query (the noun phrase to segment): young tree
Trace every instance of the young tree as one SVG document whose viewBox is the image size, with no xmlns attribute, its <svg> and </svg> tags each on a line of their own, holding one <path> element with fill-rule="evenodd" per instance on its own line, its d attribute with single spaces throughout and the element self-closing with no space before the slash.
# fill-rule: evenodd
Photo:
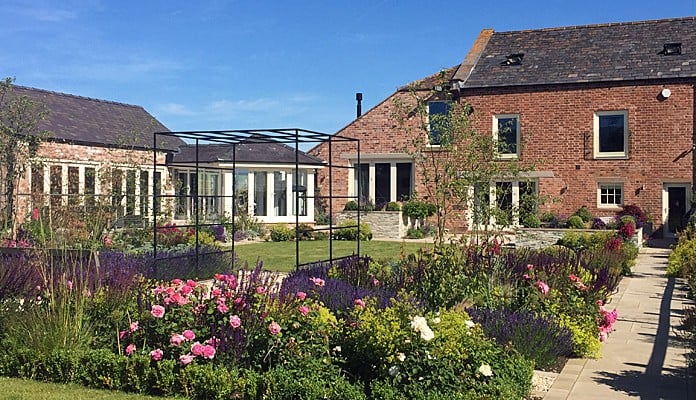
<svg viewBox="0 0 696 400">
<path fill-rule="evenodd" d="M 507 198 L 503 192 L 509 188 L 499 184 L 493 194 L 499 201 L 491 202 L 491 183 L 497 181 L 510 181 L 519 179 L 522 172 L 534 168 L 529 166 L 522 168 L 516 159 L 501 161 L 499 155 L 505 151 L 504 144 L 492 135 L 478 132 L 474 125 L 476 116 L 469 105 L 453 96 L 447 89 L 450 85 L 443 70 L 434 86 L 424 88 L 422 81 L 409 86 L 409 96 L 396 98 L 393 117 L 411 140 L 406 152 L 414 158 L 423 199 L 436 205 L 436 244 L 443 245 L 447 229 L 453 218 L 464 218 L 463 211 L 467 209 L 475 226 L 468 227 L 477 232 L 480 228 L 487 229 L 492 217 L 498 227 L 512 223 L 511 208 L 490 206 L 501 203 L 500 199 Z M 503 135 L 509 127 L 501 127 Z"/>
<path fill-rule="evenodd" d="M 2 175 L 2 197 L 0 201 L 2 223 L 4 229 L 13 228 L 16 214 L 16 199 L 19 180 L 25 172 L 29 164 L 35 157 L 43 138 L 49 133 L 40 129 L 39 125 L 47 116 L 48 112 L 44 104 L 35 101 L 26 96 L 16 95 L 13 90 L 14 79 L 9 77 L 0 82 L 0 171 Z"/>
</svg>

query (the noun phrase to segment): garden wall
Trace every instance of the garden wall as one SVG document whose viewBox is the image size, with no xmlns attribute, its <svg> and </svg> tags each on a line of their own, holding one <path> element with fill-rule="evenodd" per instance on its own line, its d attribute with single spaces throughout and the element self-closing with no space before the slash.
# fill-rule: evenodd
<svg viewBox="0 0 696 400">
<path fill-rule="evenodd" d="M 404 220 L 401 211 L 372 211 L 370 212 L 362 212 L 360 215 L 360 223 L 364 222 L 368 224 L 372 232 L 374 239 L 400 239 L 406 236 L 408 227 Z M 339 224 L 344 221 L 350 219 L 357 220 L 357 211 L 341 211 L 335 215 L 335 223 Z"/>
<path fill-rule="evenodd" d="M 512 240 L 516 247 L 541 248 L 553 245 L 566 233 L 572 230 L 569 229 L 539 228 L 520 228 L 516 230 Z M 639 250 L 642 248 L 642 228 L 638 228 L 632 240 L 637 246 Z M 586 230 L 573 230 L 582 232 L 593 233 L 602 232 L 597 230 Z"/>
</svg>

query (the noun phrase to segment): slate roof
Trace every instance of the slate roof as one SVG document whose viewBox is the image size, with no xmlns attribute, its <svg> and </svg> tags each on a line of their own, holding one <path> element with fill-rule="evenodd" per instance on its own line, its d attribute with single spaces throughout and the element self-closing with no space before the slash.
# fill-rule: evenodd
<svg viewBox="0 0 696 400">
<path fill-rule="evenodd" d="M 41 123 L 39 129 L 50 131 L 48 140 L 52 140 L 85 145 L 102 145 L 120 147 L 152 148 L 153 142 L 153 132 L 169 131 L 166 127 L 140 106 L 102 100 L 14 85 L 13 90 L 14 94 L 20 96 L 28 96 L 31 100 L 43 102 L 48 111 L 47 119 Z M 184 143 L 181 139 L 174 137 L 168 137 L 162 141 L 158 140 L 158 148 L 174 150 Z"/>
<path fill-rule="evenodd" d="M 507 32 L 493 32 L 481 50 L 472 68 L 462 65 L 452 78 L 461 81 L 460 87 L 465 88 L 617 81 L 677 78 L 696 78 L 696 17 L 621 23 L 603 24 Z M 660 55 L 665 43 L 681 43 L 681 55 Z M 509 54 L 524 53 L 521 65 L 501 65 Z"/>
<path fill-rule="evenodd" d="M 199 144 L 198 157 L 199 163 L 235 162 L 239 163 L 270 164 L 295 164 L 295 149 L 282 143 L 270 142 L 262 142 L 264 143 L 247 144 L 243 143 L 234 145 L 230 144 Z M 196 157 L 196 146 L 191 144 L 180 146 L 179 152 L 175 153 L 172 160 L 172 164 L 184 164 L 195 163 Z M 299 150 L 298 157 L 298 162 L 302 165 L 323 165 L 322 161 Z M 236 153 L 233 158 L 233 148 Z"/>
</svg>

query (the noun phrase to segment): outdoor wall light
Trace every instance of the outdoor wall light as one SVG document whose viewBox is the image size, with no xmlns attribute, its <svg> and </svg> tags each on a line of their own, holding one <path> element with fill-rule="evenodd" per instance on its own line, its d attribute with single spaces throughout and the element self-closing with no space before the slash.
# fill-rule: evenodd
<svg viewBox="0 0 696 400">
<path fill-rule="evenodd" d="M 659 94 L 658 96 L 658 100 L 663 101 L 667 99 L 671 96 L 671 90 L 667 88 L 663 88 Z"/>
</svg>

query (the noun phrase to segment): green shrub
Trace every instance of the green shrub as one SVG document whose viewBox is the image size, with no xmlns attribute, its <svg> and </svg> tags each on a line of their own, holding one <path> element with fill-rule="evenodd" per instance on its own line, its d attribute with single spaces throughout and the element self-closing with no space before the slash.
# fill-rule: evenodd
<svg viewBox="0 0 696 400">
<path fill-rule="evenodd" d="M 434 215 L 436 213 L 437 209 L 435 205 L 427 202 L 419 201 L 415 200 L 411 200 L 403 204 L 403 214 L 411 218 L 418 219 L 424 219 Z"/>
<path fill-rule="evenodd" d="M 585 227 L 585 224 L 580 216 L 576 215 L 572 215 L 574 216 L 569 217 L 567 221 L 568 227 L 574 229 L 581 229 Z"/>
<path fill-rule="evenodd" d="M 423 231 L 419 228 L 409 228 L 407 231 L 406 237 L 410 239 L 421 239 L 425 237 L 425 235 Z"/>
<path fill-rule="evenodd" d="M 314 230 L 312 226 L 308 224 L 298 224 L 295 229 L 295 237 L 299 238 L 299 240 L 313 240 L 314 238 Z"/>
<path fill-rule="evenodd" d="M 577 210 L 573 215 L 573 216 L 577 216 L 581 218 L 584 223 L 586 223 L 590 222 L 593 218 L 593 216 L 589 210 L 586 206 L 583 206 Z"/>
<path fill-rule="evenodd" d="M 670 276 L 678 277 L 687 279 L 692 275 L 696 274 L 696 238 L 690 238 L 686 235 L 681 235 L 677 244 L 669 255 L 666 274 Z"/>
<path fill-rule="evenodd" d="M 521 222 L 521 223 L 524 227 L 531 228 L 538 228 L 541 226 L 541 222 L 539 217 L 537 215 L 533 214 L 528 214 Z"/>
<path fill-rule="evenodd" d="M 219 247 L 217 242 L 216 242 L 214 234 L 208 231 L 202 230 L 198 230 L 198 244 L 201 246 L 207 246 L 213 248 Z M 194 233 L 187 237 L 187 243 L 190 245 L 196 245 L 196 234 Z"/>
<path fill-rule="evenodd" d="M 214 366 L 210 364 L 205 364 L 201 365 L 193 363 L 180 369 L 178 379 L 184 393 L 187 393 L 189 398 L 202 400 L 215 399 L 249 398 L 250 391 L 254 391 L 255 382 L 251 379 L 240 374 L 238 370 L 231 370 L 221 366 Z"/>
<path fill-rule="evenodd" d="M 601 355 L 601 343 L 599 339 L 599 330 L 596 322 L 592 315 L 583 314 L 571 316 L 563 314 L 560 314 L 555 317 L 556 322 L 562 327 L 569 329 L 572 333 L 573 349 L 574 355 L 580 358 L 599 358 Z"/>
<path fill-rule="evenodd" d="M 273 225 L 270 229 L 270 234 L 271 240 L 275 242 L 279 242 L 288 241 L 293 239 L 293 230 L 284 224 L 279 224 L 277 225 Z"/>
<path fill-rule="evenodd" d="M 372 233 L 368 224 L 364 222 L 361 222 L 358 230 L 357 221 L 348 219 L 338 225 L 333 232 L 334 239 L 339 240 L 346 240 L 353 241 L 358 239 L 363 241 L 372 239 Z"/>
<path fill-rule="evenodd" d="M 541 215 L 540 219 L 542 222 L 549 223 L 553 222 L 558 220 L 558 218 L 554 213 L 550 212 L 545 212 Z"/>
<path fill-rule="evenodd" d="M 397 202 L 390 202 L 385 206 L 385 210 L 388 211 L 400 211 L 401 209 L 401 207 L 399 203 Z"/>
<path fill-rule="evenodd" d="M 357 201 L 351 200 L 347 202 L 344 207 L 344 211 L 357 211 L 358 209 L 358 205 Z"/>
<path fill-rule="evenodd" d="M 335 368 L 321 364 L 317 361 L 300 369 L 287 368 L 282 366 L 271 369 L 260 377 L 258 398 L 273 400 L 316 399 L 359 400 L 367 399 L 363 388 L 358 384 L 352 383 Z"/>
</svg>

